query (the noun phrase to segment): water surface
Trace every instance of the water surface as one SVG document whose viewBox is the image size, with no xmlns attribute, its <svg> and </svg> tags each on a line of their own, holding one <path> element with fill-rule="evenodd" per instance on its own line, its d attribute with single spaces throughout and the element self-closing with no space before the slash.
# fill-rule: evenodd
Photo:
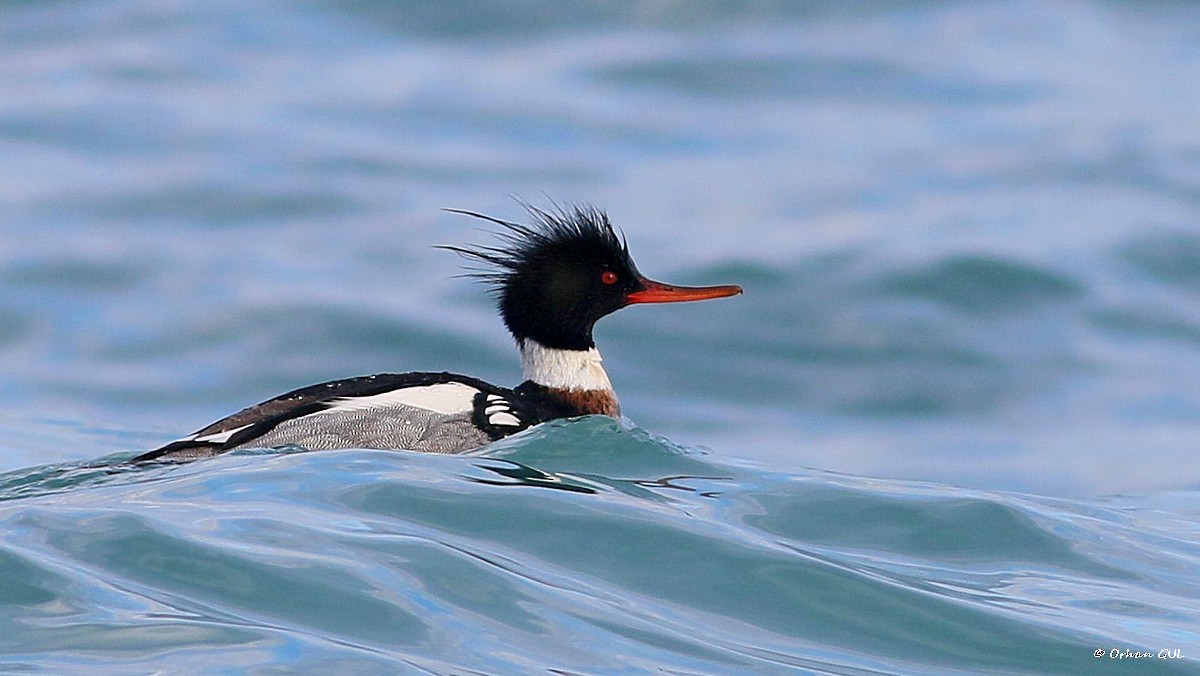
<svg viewBox="0 0 1200 676">
<path fill-rule="evenodd" d="M 130 673 L 268 669 L 320 672 L 747 671 L 1123 673 L 1196 670 L 1200 397 L 1200 7 L 1177 2 L 714 2 L 453 3 L 94 0 L 0 3 L 0 470 L 2 671 Z M 603 321 L 596 334 L 628 421 L 572 421 L 460 459 L 371 452 L 241 455 L 173 469 L 121 470 L 120 461 L 280 392 L 329 379 L 386 371 L 451 370 L 511 385 L 520 379 L 516 356 L 485 295 L 436 244 L 488 243 L 478 224 L 444 207 L 521 218 L 513 198 L 592 202 L 610 212 L 647 276 L 685 284 L 742 283 L 746 295 L 697 305 L 632 308 Z M 1095 649 L 1154 652 L 1152 662 L 1091 657 Z"/>
</svg>

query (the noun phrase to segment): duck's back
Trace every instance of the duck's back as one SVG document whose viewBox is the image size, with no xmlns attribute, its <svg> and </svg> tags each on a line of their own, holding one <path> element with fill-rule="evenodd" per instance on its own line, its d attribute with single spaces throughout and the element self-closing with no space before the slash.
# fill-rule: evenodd
<svg viewBox="0 0 1200 676">
<path fill-rule="evenodd" d="M 519 393 L 459 374 L 417 372 L 400 374 L 383 374 L 333 381 L 298 389 L 245 409 L 212 424 L 191 435 L 135 458 L 135 462 L 185 460 L 207 457 L 238 449 L 296 446 L 315 451 L 348 448 L 397 449 L 454 454 L 475 448 L 547 419 L 548 414 Z"/>
</svg>

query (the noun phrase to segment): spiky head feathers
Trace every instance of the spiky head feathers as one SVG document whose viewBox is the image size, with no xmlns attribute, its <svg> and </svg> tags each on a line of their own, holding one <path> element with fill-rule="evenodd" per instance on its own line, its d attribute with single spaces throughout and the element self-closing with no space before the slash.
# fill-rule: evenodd
<svg viewBox="0 0 1200 676">
<path fill-rule="evenodd" d="M 641 288 L 641 278 L 629 254 L 626 242 L 616 233 L 605 212 L 588 205 L 572 205 L 548 211 L 524 204 L 530 218 L 530 224 L 518 224 L 467 211 L 449 210 L 489 221 L 505 228 L 497 234 L 500 244 L 494 246 L 443 247 L 491 267 L 469 273 L 491 284 L 505 324 L 518 341 L 532 339 L 550 348 L 584 350 L 593 347 L 592 328 L 598 319 L 628 304 L 627 295 Z"/>
</svg>

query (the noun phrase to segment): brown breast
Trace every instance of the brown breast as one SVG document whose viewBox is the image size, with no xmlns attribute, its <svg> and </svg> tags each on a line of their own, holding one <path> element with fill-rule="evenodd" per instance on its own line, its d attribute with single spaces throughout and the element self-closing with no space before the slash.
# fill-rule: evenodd
<svg viewBox="0 0 1200 676">
<path fill-rule="evenodd" d="M 611 390 L 576 390 L 553 388 L 546 388 L 549 394 L 566 402 L 577 409 L 581 415 L 588 414 L 600 414 L 616 418 L 620 416 L 620 409 L 616 394 Z"/>
</svg>

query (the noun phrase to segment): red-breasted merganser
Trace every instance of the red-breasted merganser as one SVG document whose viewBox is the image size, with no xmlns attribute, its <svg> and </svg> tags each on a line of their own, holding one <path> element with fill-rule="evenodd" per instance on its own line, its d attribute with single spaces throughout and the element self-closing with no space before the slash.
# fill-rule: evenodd
<svg viewBox="0 0 1200 676">
<path fill-rule="evenodd" d="M 502 388 L 462 374 L 421 372 L 373 375 L 329 382 L 299 389 L 242 410 L 184 438 L 137 457 L 134 461 L 182 461 L 212 456 L 236 449 L 296 446 L 311 450 L 365 448 L 457 453 L 476 448 L 545 421 L 591 414 L 619 416 L 621 409 L 592 338 L 596 320 L 628 305 L 714 299 L 742 293 L 740 286 L 682 287 L 649 280 L 638 273 L 623 237 L 618 237 L 605 213 L 588 205 L 547 211 L 527 206 L 533 223 L 524 225 L 465 211 L 450 210 L 502 225 L 498 246 L 442 247 L 493 267 L 470 273 L 491 283 L 503 321 L 518 343 L 525 381 L 514 389 Z"/>
</svg>

